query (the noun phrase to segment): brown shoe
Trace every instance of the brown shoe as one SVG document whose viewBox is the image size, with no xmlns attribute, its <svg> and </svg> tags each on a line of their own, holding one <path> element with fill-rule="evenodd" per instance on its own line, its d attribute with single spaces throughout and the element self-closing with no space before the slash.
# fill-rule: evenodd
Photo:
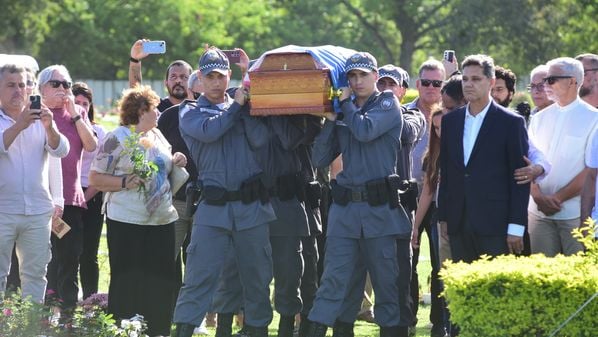
<svg viewBox="0 0 598 337">
<path fill-rule="evenodd" d="M 357 315 L 357 320 L 365 321 L 371 323 L 375 323 L 374 315 L 372 311 L 368 310 L 361 313 Z"/>
</svg>

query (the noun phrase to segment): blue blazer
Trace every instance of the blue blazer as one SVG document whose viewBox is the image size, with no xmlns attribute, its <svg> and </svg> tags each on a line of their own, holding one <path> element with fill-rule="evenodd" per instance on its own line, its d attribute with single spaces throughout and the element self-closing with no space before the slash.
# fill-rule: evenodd
<svg viewBox="0 0 598 337">
<path fill-rule="evenodd" d="M 514 176 L 514 169 L 527 166 L 522 157 L 528 153 L 528 139 L 523 118 L 492 102 L 483 122 L 467 165 L 464 165 L 463 138 L 466 107 L 459 108 L 445 115 L 442 120 L 440 162 L 441 177 L 440 181 L 438 213 L 440 221 L 446 221 L 449 234 L 456 234 L 462 231 L 466 218 L 474 234 L 485 236 L 506 236 L 509 223 L 527 226 L 527 209 L 529 198 L 530 184 L 517 185 Z"/>
</svg>

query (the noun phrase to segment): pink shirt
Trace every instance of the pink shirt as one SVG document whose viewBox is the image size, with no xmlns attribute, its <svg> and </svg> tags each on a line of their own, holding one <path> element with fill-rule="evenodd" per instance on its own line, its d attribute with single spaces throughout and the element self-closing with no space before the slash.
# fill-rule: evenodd
<svg viewBox="0 0 598 337">
<path fill-rule="evenodd" d="M 84 194 L 81 184 L 81 166 L 83 147 L 82 141 L 77 131 L 76 126 L 67 110 L 63 108 L 51 109 L 58 129 L 68 140 L 70 145 L 70 149 L 68 155 L 62 159 L 64 205 L 76 206 L 84 208 L 87 208 L 85 201 Z M 75 106 L 82 118 L 82 122 L 89 124 L 86 113 L 82 107 Z"/>
</svg>

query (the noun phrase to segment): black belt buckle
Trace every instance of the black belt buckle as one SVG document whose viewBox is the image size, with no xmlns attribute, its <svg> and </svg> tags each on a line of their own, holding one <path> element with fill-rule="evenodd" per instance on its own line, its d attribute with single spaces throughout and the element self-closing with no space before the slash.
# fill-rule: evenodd
<svg viewBox="0 0 598 337">
<path fill-rule="evenodd" d="M 356 191 L 351 190 L 351 200 L 354 202 L 362 202 L 367 200 L 367 198 L 364 192 Z"/>
</svg>

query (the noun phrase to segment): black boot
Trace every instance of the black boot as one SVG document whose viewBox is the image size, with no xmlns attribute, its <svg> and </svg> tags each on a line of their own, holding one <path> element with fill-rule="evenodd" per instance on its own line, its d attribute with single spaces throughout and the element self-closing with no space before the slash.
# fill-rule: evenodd
<svg viewBox="0 0 598 337">
<path fill-rule="evenodd" d="M 307 337 L 309 330 L 310 325 L 311 323 L 308 318 L 308 315 L 304 314 L 301 314 L 301 321 L 300 321 L 298 337 Z"/>
<path fill-rule="evenodd" d="M 333 337 L 354 337 L 354 323 L 343 322 L 338 320 L 334 323 L 333 330 Z"/>
<path fill-rule="evenodd" d="M 294 320 L 294 316 L 289 316 L 281 315 L 280 318 L 278 330 L 278 337 L 293 337 L 295 318 Z"/>
<path fill-rule="evenodd" d="M 407 337 L 408 333 L 408 328 L 406 327 L 394 326 L 381 326 L 380 329 L 380 337 Z"/>
<path fill-rule="evenodd" d="M 245 324 L 244 325 L 244 329 L 246 333 L 249 337 L 268 337 L 268 328 L 267 326 L 263 327 L 255 327 Z"/>
<path fill-rule="evenodd" d="M 195 326 L 191 324 L 181 323 L 177 323 L 176 326 L 174 333 L 173 332 L 172 337 L 192 337 Z"/>
<path fill-rule="evenodd" d="M 308 331 L 307 337 L 324 337 L 326 336 L 326 332 L 328 327 L 326 325 L 316 322 L 310 322 L 309 333 Z"/>
<path fill-rule="evenodd" d="M 218 313 L 217 316 L 217 325 L 215 335 L 215 337 L 231 337 L 232 333 L 232 329 L 233 315 L 232 313 Z"/>
</svg>

